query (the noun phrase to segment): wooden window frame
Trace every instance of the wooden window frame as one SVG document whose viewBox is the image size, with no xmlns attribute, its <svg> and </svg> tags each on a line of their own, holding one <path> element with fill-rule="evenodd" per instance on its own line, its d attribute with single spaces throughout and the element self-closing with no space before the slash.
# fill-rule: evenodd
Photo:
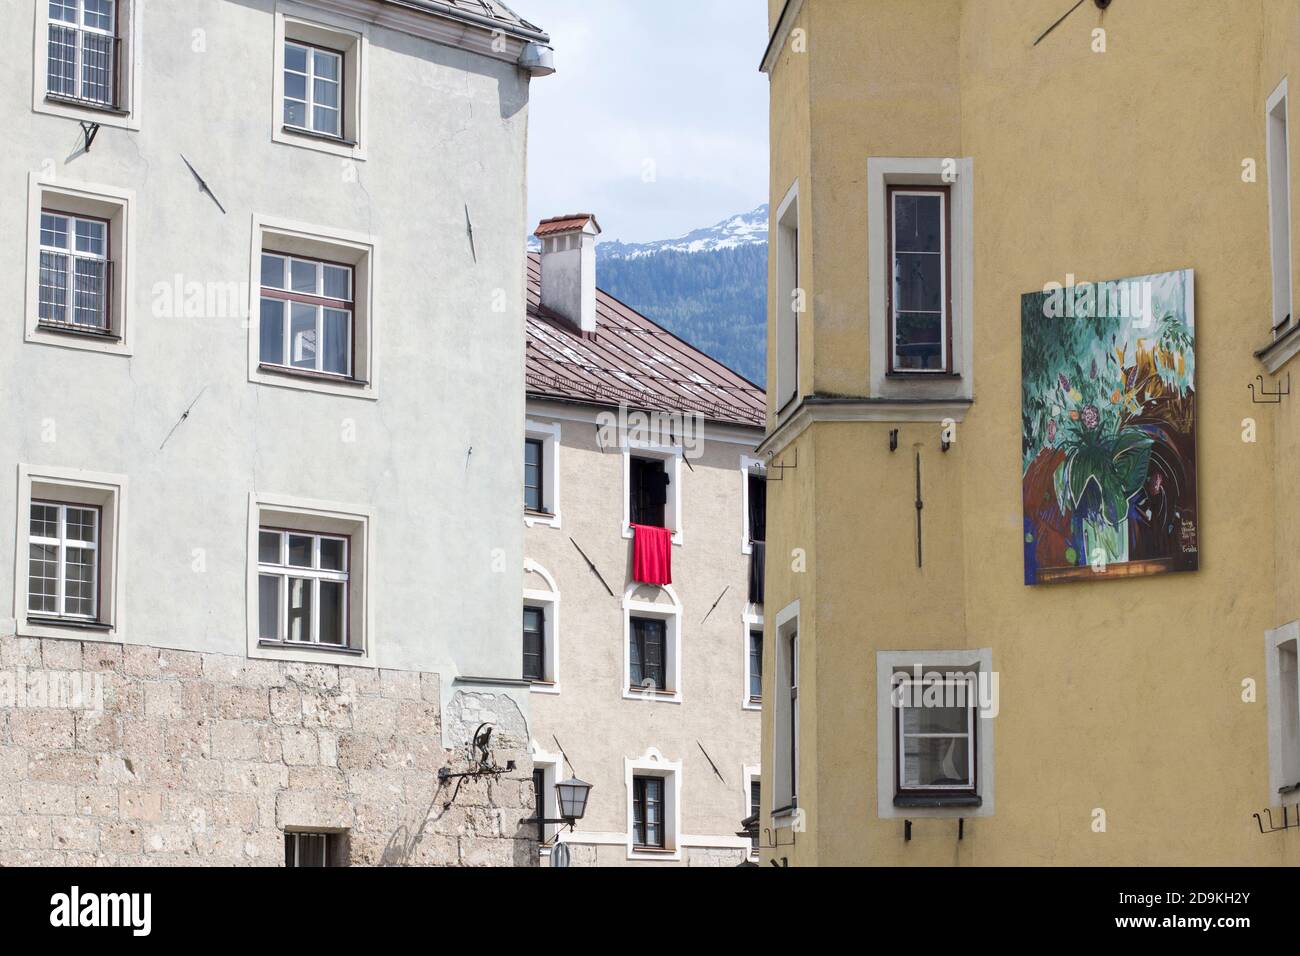
<svg viewBox="0 0 1300 956">
<path fill-rule="evenodd" d="M 42 331 L 111 338 L 116 335 L 113 311 L 113 267 L 112 222 L 106 218 L 64 211 L 55 207 L 41 206 L 38 217 L 53 216 L 67 221 L 68 246 L 62 247 L 47 245 L 43 240 L 42 222 L 37 222 L 37 330 Z M 84 325 L 75 322 L 75 265 L 79 260 L 103 263 L 102 286 L 100 292 L 102 325 Z M 64 306 L 65 321 L 47 319 L 40 317 L 41 261 L 45 254 L 62 256 L 68 264 Z M 102 255 L 79 252 L 76 248 L 76 226 L 77 222 L 94 223 L 102 227 L 104 250 Z"/>
<path fill-rule="evenodd" d="M 886 207 L 887 275 L 886 300 L 887 330 L 886 345 L 888 349 L 887 377 L 926 377 L 938 375 L 952 375 L 954 370 L 952 262 L 952 186 L 886 184 Z M 941 196 L 943 237 L 940 245 L 943 262 L 940 272 L 944 286 L 940 300 L 943 310 L 943 326 L 940 334 L 944 357 L 943 367 L 936 369 L 898 368 L 897 362 L 895 282 L 896 270 L 895 196 L 937 194 Z"/>
<path fill-rule="evenodd" d="M 547 683 L 549 679 L 547 673 L 546 620 L 546 611 L 544 607 L 532 604 L 524 604 L 523 609 L 525 624 L 523 629 L 524 639 L 523 660 L 523 679 L 533 683 Z M 540 673 L 534 676 L 528 673 L 527 662 L 528 653 L 527 648 L 527 635 L 530 633 L 526 625 L 529 612 L 535 612 L 538 616 L 538 627 L 536 631 L 539 643 L 538 656 Z"/>
<path fill-rule="evenodd" d="M 258 641 L 261 646 L 347 651 L 353 650 L 351 622 L 352 604 L 352 541 L 350 535 L 307 531 L 296 529 L 260 525 L 257 533 Z M 320 581 L 342 583 L 342 643 L 337 644 L 320 641 Z M 292 640 L 289 636 L 289 579 L 311 580 L 310 603 L 310 640 Z M 260 631 L 261 613 L 261 597 L 260 584 L 263 577 L 278 578 L 277 633 L 274 639 L 263 636 Z M 312 538 L 312 567 L 305 567 L 288 564 L 288 536 Z M 320 548 L 322 540 L 341 541 L 344 547 L 343 571 L 320 569 Z M 260 550 L 262 534 L 278 534 L 280 562 L 276 564 L 261 561 Z"/>
<path fill-rule="evenodd" d="M 56 622 L 63 621 L 101 623 L 100 614 L 103 606 L 102 593 L 104 550 L 102 546 L 103 530 L 103 508 L 98 505 L 34 498 L 28 504 L 28 552 L 24 559 L 27 563 L 27 619 L 36 622 Z M 68 547 L 94 551 L 92 594 L 92 609 L 90 614 L 75 614 L 67 612 L 66 581 Z M 34 545 L 57 548 L 56 612 L 34 611 L 30 608 L 32 594 L 31 590 L 30 547 Z M 94 541 L 69 543 L 66 534 L 68 508 L 94 513 Z M 58 536 L 55 540 L 30 534 L 31 511 L 36 506 L 57 508 Z"/>
<path fill-rule="evenodd" d="M 976 683 L 967 678 L 956 680 L 945 677 L 938 681 L 932 682 L 925 679 L 908 678 L 895 685 L 900 689 L 917 685 L 923 687 L 927 684 L 936 683 L 946 686 L 964 683 L 966 687 L 967 734 L 929 734 L 908 736 L 941 737 L 967 737 L 969 744 L 968 756 L 969 784 L 908 787 L 903 786 L 905 752 L 903 726 L 903 711 L 909 708 L 902 706 L 894 706 L 895 792 L 896 797 L 937 796 L 978 796 L 979 754 L 978 750 L 979 706 Z"/>
<path fill-rule="evenodd" d="M 531 446 L 535 446 L 537 450 L 537 482 L 536 486 L 537 507 L 531 507 L 528 502 L 528 469 L 527 456 L 525 453 L 525 472 L 524 476 L 525 498 L 524 504 L 527 513 L 550 516 L 551 512 L 546 509 L 545 454 L 545 440 L 540 438 L 525 437 L 525 449 Z"/>
<path fill-rule="evenodd" d="M 670 673 L 668 660 L 669 648 L 669 621 L 658 617 L 647 617 L 630 614 L 629 619 L 629 641 L 628 658 L 629 668 L 627 679 L 630 691 L 639 692 L 646 689 L 643 685 L 647 677 L 645 658 L 645 631 L 650 625 L 658 629 L 660 641 L 660 658 L 658 666 L 661 678 L 652 689 L 654 694 L 671 694 L 676 690 L 668 686 Z M 638 666 L 641 674 L 641 682 L 634 680 L 632 673 L 633 666 Z M 639 664 L 634 664 L 632 646 L 636 647 Z"/>
<path fill-rule="evenodd" d="M 667 849 L 667 781 L 664 777 L 644 774 L 634 774 L 632 779 L 633 787 L 632 801 L 633 805 L 632 820 L 633 827 L 632 840 L 633 850 L 661 851 Z M 658 787 L 657 803 L 659 810 L 658 829 L 659 837 L 658 842 L 650 843 L 647 836 L 648 820 L 647 785 L 652 783 Z"/>
<path fill-rule="evenodd" d="M 280 108 L 280 119 L 283 129 L 294 134 L 316 137 L 341 143 L 349 143 L 345 122 L 346 116 L 345 106 L 347 90 L 346 51 L 287 37 L 283 41 L 281 73 L 298 72 L 288 70 L 288 47 L 297 47 L 308 51 L 307 72 L 305 76 L 305 101 L 288 97 L 287 89 L 282 92 Z M 314 129 L 314 110 L 315 52 L 325 53 L 336 58 L 338 62 L 338 78 L 336 82 L 338 93 L 336 112 L 338 117 L 337 132 L 330 132 Z M 298 126 L 288 123 L 284 116 L 284 108 L 290 99 L 304 104 L 308 126 Z"/>
<path fill-rule="evenodd" d="M 356 270 L 354 265 L 343 262 L 276 251 L 272 248 L 263 248 L 259 261 L 259 278 L 262 274 L 262 267 L 267 256 L 283 260 L 282 281 L 284 287 L 260 285 L 257 351 L 259 367 L 286 374 L 344 382 L 355 382 L 356 344 Z M 307 368 L 290 364 L 286 361 L 292 353 L 292 307 L 294 303 L 312 306 L 316 311 L 316 368 Z M 324 313 L 326 309 L 346 312 L 348 325 L 345 372 L 323 370 Z M 261 324 L 260 302 L 267 299 L 287 303 L 282 308 L 282 349 L 279 362 L 268 362 L 261 352 Z M 294 261 L 312 264 L 316 271 L 316 293 L 303 293 L 290 290 L 292 265 Z M 324 295 L 325 266 L 347 271 L 349 299 L 340 299 Z"/>
</svg>

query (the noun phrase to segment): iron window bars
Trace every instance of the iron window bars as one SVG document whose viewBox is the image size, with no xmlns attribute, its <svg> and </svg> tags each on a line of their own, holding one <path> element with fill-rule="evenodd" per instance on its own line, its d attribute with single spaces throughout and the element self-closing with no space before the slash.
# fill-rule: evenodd
<svg viewBox="0 0 1300 956">
<path fill-rule="evenodd" d="M 38 300 L 38 322 L 41 327 L 104 334 L 111 334 L 110 301 L 112 265 L 109 255 L 109 226 L 108 221 L 42 210 L 40 225 Z"/>
<path fill-rule="evenodd" d="M 120 41 L 116 34 L 117 0 L 49 0 L 47 55 L 47 94 L 95 107 L 118 108 L 117 70 L 119 61 Z"/>
</svg>

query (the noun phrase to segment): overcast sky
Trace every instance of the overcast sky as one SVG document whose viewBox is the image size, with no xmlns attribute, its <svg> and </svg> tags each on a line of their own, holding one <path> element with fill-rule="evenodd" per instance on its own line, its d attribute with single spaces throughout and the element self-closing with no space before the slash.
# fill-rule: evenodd
<svg viewBox="0 0 1300 956">
<path fill-rule="evenodd" d="M 557 74 L 532 81 L 529 152 L 530 226 L 549 216 L 575 212 L 595 212 L 604 231 L 602 238 L 636 242 L 675 237 L 763 204 L 768 193 L 767 78 L 757 70 L 767 40 L 765 0 L 507 0 L 520 15 L 546 29 L 554 44 Z"/>
</svg>

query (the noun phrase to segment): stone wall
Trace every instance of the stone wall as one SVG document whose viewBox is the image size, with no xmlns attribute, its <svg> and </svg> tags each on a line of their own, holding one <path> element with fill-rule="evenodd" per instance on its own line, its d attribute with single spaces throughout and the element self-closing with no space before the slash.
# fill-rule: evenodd
<svg viewBox="0 0 1300 956">
<path fill-rule="evenodd" d="M 469 770 L 468 752 L 442 747 L 438 674 L 265 661 L 140 646 L 0 636 L 0 865 L 284 865 L 284 829 L 346 830 L 350 865 L 535 865 L 537 846 L 523 820 L 533 815 L 531 764 L 523 738 L 510 727 L 494 735 L 492 753 L 499 766 L 516 759 L 518 770 L 497 778 L 464 779 L 447 809 L 456 781 L 440 787 L 438 769 Z"/>
</svg>

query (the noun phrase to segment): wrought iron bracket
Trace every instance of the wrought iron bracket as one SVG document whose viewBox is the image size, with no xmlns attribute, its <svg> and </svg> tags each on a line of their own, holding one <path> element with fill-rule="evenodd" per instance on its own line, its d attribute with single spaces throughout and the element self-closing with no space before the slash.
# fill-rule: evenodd
<svg viewBox="0 0 1300 956">
<path fill-rule="evenodd" d="M 88 153 L 100 129 L 100 124 L 97 122 L 81 120 L 80 123 L 84 138 L 83 152 Z"/>
<path fill-rule="evenodd" d="M 1248 385 L 1252 396 L 1252 404 L 1280 404 L 1283 398 L 1289 396 L 1291 392 L 1290 372 L 1288 370 L 1285 386 L 1281 386 L 1275 391 L 1269 391 L 1265 386 L 1262 374 L 1255 377 L 1259 382 L 1259 392 L 1256 394 L 1256 386 L 1253 382 Z"/>
</svg>

